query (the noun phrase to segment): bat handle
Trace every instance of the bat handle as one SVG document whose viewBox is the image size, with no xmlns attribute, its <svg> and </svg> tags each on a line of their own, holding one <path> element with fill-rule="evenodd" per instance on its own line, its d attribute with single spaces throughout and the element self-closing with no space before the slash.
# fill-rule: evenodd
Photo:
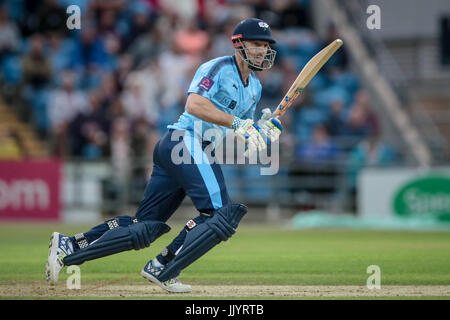
<svg viewBox="0 0 450 320">
<path fill-rule="evenodd" d="M 273 117 L 281 116 L 284 112 L 278 108 L 273 112 L 272 118 Z"/>
</svg>

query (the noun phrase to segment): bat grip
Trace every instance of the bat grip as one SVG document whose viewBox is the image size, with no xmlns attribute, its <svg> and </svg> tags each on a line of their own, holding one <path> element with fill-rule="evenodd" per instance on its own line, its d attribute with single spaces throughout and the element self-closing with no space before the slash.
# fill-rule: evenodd
<svg viewBox="0 0 450 320">
<path fill-rule="evenodd" d="M 273 113 L 273 117 L 281 116 L 284 112 L 281 110 L 277 108 Z"/>
</svg>

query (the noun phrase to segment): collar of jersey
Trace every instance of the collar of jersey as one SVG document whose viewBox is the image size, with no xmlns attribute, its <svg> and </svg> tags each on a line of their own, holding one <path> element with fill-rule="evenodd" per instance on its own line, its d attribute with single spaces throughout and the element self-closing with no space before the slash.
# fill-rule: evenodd
<svg viewBox="0 0 450 320">
<path fill-rule="evenodd" d="M 244 87 L 247 87 L 250 81 L 251 74 L 250 72 L 249 76 L 247 80 L 247 83 L 245 83 L 243 79 L 238 65 L 236 59 L 234 55 L 233 54 L 232 59 L 234 63 L 240 78 L 242 83 L 243 83 Z"/>
</svg>

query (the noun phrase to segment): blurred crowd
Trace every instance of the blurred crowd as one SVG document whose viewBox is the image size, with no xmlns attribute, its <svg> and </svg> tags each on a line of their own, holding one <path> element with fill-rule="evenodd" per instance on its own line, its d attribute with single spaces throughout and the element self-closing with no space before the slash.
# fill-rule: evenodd
<svg viewBox="0 0 450 320">
<path fill-rule="evenodd" d="M 262 107 L 274 108 L 306 62 L 323 47 L 338 37 L 335 29 L 331 24 L 325 37 L 320 37 L 314 29 L 310 0 L 249 0 L 245 1 L 223 0 L 80 0 L 75 2 L 81 8 L 81 29 L 69 30 L 66 24 L 70 0 L 23 0 L 19 1 L 0 1 L 0 81 L 2 94 L 22 118 L 32 124 L 41 137 L 49 142 L 53 156 L 89 159 L 110 158 L 123 174 L 127 174 L 133 158 L 145 158 L 152 154 L 153 147 L 167 125 L 175 121 L 184 109 L 187 88 L 198 66 L 209 59 L 234 53 L 229 38 L 237 22 L 248 17 L 258 17 L 269 23 L 278 42 L 274 47 L 278 52 L 275 65 L 271 70 L 258 73 L 264 90 L 255 117 L 259 117 Z M 369 97 L 350 67 L 345 45 L 335 54 L 282 119 L 285 129 L 282 139 L 281 151 L 284 161 L 333 161 L 350 155 L 351 161 L 364 164 L 381 163 L 392 160 L 393 152 L 379 141 L 380 124 Z"/>
</svg>

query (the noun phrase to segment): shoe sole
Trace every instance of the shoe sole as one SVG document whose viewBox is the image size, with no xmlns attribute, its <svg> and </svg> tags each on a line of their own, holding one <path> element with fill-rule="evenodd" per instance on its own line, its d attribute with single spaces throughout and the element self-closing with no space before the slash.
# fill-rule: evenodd
<svg viewBox="0 0 450 320">
<path fill-rule="evenodd" d="M 58 281 L 58 278 L 60 270 L 58 272 L 58 266 L 56 265 L 58 242 L 59 234 L 58 232 L 54 232 L 50 238 L 49 251 L 48 259 L 46 265 L 46 277 L 48 282 L 52 285 L 56 285 Z"/>
<path fill-rule="evenodd" d="M 184 288 L 173 288 L 166 286 L 156 278 L 143 270 L 142 269 L 141 274 L 145 279 L 146 279 L 156 284 L 163 289 L 169 292 L 176 293 L 186 293 L 191 291 L 191 287 L 187 285 L 183 285 Z"/>
</svg>

